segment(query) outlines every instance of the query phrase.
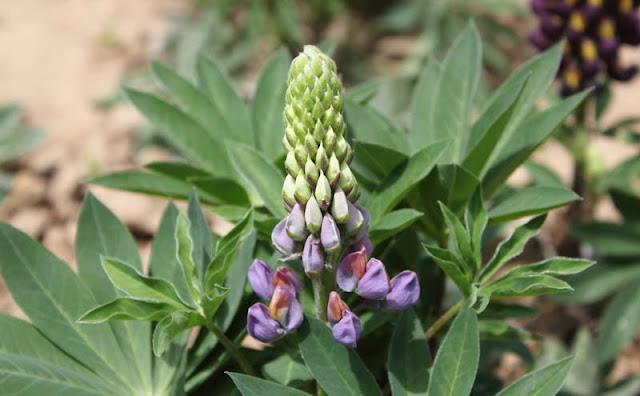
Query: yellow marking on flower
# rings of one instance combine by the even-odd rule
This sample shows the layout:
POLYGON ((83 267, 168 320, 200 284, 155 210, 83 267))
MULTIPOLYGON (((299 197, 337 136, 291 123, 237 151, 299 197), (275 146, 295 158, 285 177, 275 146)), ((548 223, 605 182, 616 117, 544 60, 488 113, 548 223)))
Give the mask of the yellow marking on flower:
POLYGON ((566 70, 563 76, 563 79, 565 83, 568 87, 572 89, 576 89, 579 87, 581 78, 580 73, 577 68, 573 67, 571 67, 566 70))
POLYGON ((602 0, 588 0, 588 4, 590 5, 599 7, 602 6, 602 0))
POLYGON ((614 22, 610 19, 603 19, 600 23, 598 29, 598 34, 600 38, 611 38, 615 36, 615 26, 614 22))
POLYGON ((633 9, 633 5, 632 0, 621 0, 619 4, 619 13, 625 15, 629 14, 632 10, 633 9))
POLYGON ((583 32, 585 29, 586 24, 585 21, 584 16, 579 12, 576 11, 571 14, 569 22, 569 25, 574 31, 579 32, 583 32))
POLYGON ((586 39, 582 42, 581 47, 581 51, 582 59, 586 61, 593 61, 597 59, 598 54, 597 49, 593 41, 588 39, 586 39))

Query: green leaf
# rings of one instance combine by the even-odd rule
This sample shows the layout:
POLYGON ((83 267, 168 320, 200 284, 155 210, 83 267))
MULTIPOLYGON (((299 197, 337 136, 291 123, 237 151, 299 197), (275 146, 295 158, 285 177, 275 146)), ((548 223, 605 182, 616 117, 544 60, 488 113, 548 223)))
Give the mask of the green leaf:
POLYGON ((480 119, 476 122, 471 130, 471 134, 469 145, 474 144, 468 149, 462 165, 476 176, 480 178, 484 176, 498 146, 501 141, 514 114, 527 81, 528 76, 525 77, 520 85, 514 85, 513 89, 504 92, 502 96, 495 102, 500 108, 489 107, 489 112, 483 113, 480 119))
POLYGON ((109 188, 158 196, 180 199, 187 199, 190 195, 192 191, 192 187, 187 183, 174 178, 159 174, 137 170, 127 170, 99 176, 90 180, 90 183, 109 188))
POLYGON ((156 161, 144 165, 144 167, 156 173, 162 174, 178 180, 186 181, 192 178, 197 178, 210 177, 211 174, 201 169, 184 162, 176 161, 156 161))
POLYGON ((253 228, 253 210, 249 210, 238 224, 218 242, 216 249, 216 253, 212 261, 209 265, 205 274, 204 289, 205 295, 209 295, 217 290, 217 286, 223 285, 225 277, 230 266, 235 260, 239 252, 239 249, 243 241, 250 236, 253 228))
POLYGON ((0 268, 3 279, 16 302, 40 332, 65 352, 93 371, 98 373, 124 394, 136 393, 139 379, 134 374, 133 370, 124 371, 120 369, 129 365, 110 326, 104 325, 90 326, 77 324, 75 320, 92 307, 97 305, 90 290, 67 265, 27 235, 5 224, 0 224, 0 268))
POLYGON ((447 250, 436 247, 423 244, 428 253, 434 260, 439 267, 450 277, 462 292, 466 295, 470 294, 470 277, 466 271, 466 266, 462 259, 453 254, 447 250))
MULTIPOLYGON (((532 115, 523 121, 516 133, 512 134, 498 152, 483 180, 483 190, 487 198, 492 196, 503 184, 512 172, 529 158, 532 153, 553 133, 555 129, 584 99, 590 92, 585 91, 565 99, 547 110, 532 115)), ((528 84, 534 84, 531 79, 528 84)))
POLYGON ((600 334, 599 359, 601 363, 606 363, 613 359, 623 350, 625 346, 631 342, 637 333, 640 326, 640 310, 637 309, 640 305, 640 282, 636 281, 628 286, 612 300, 608 306, 600 323, 600 334))
POLYGON ((252 147, 238 144, 228 146, 234 167, 246 184, 252 187, 253 189, 263 201, 266 208, 277 218, 285 217, 286 213, 281 202, 281 189, 284 178, 281 172, 276 169, 269 161, 252 147))
POLYGON ((487 340, 504 341, 525 341, 533 338, 531 334, 525 330, 516 328, 501 320, 489 320, 483 319, 478 322, 480 337, 483 341, 487 340))
POLYGON ((382 395, 374 378, 354 350, 336 342, 328 326, 319 320, 307 315, 305 320, 297 333, 299 341, 299 348, 305 363, 314 377, 329 396, 345 396, 350 395, 367 396, 382 395))
POLYGON ((364 168, 378 179, 382 179, 389 175, 392 170, 408 159, 407 155, 386 146, 382 146, 377 144, 363 142, 356 140, 353 145, 355 154, 354 159, 354 170, 359 171, 364 168))
POLYGON ((512 269, 505 274, 505 276, 524 275, 529 274, 548 275, 559 276, 577 274, 587 269, 596 263, 594 261, 574 258, 562 257, 554 257, 540 262, 518 266, 512 269))
POLYGON ((288 71, 291 58, 286 49, 281 49, 268 61, 260 75, 251 109, 253 125, 260 150, 272 160, 278 158, 284 151, 282 145, 282 139, 285 128, 283 116, 288 71))
POLYGON ((434 142, 433 137, 434 131, 428 130, 433 124, 433 109, 435 102, 437 85, 441 71, 441 65, 435 60, 430 57, 419 76, 413 93, 411 109, 411 126, 409 136, 413 147, 415 147, 416 151, 434 142))
MULTIPOLYGON (((203 275, 200 275, 194 261, 194 241, 191 230, 191 223, 188 217, 181 211, 180 211, 177 217, 175 230, 176 248, 176 254, 179 262, 184 272, 184 276, 192 299, 197 302, 201 300, 201 285, 200 280, 203 275)), ((209 231, 206 235, 210 236, 209 231)))
POLYGON ((554 171, 548 167, 537 162, 529 160, 524 165, 529 177, 535 185, 553 187, 564 187, 564 183, 561 177, 554 171))
POLYGON ((387 214, 374 224, 370 226, 368 233, 374 245, 383 241, 399 233, 410 226, 423 215, 421 212, 411 209, 406 208, 394 211, 387 214))
POLYGON ((465 211, 465 224, 470 235, 471 246, 474 254, 476 263, 480 266, 482 263, 482 237, 488 222, 488 214, 484 206, 482 190, 481 186, 478 186, 469 203, 465 211))
POLYGON ((212 235, 200 203, 196 194, 192 194, 189 200, 187 211, 187 215, 190 225, 189 233, 191 236, 193 244, 192 256, 195 267, 195 271, 199 276, 198 284, 202 282, 207 266, 211 261, 213 257, 212 235))
POLYGON ((314 380, 311 374, 305 365, 288 355, 282 355, 262 366, 262 373, 264 377, 270 380, 286 386, 300 387, 314 380))
POLYGON ((227 176, 233 174, 231 165, 222 140, 212 137, 206 129, 187 114, 165 101, 155 96, 129 88, 126 88, 126 94, 135 106, 158 128, 189 158, 196 161, 214 175, 227 176))
POLYGON ((190 82, 165 65, 158 62, 152 62, 151 67, 153 74, 167 89, 170 93, 171 97, 182 110, 190 116, 209 132, 212 137, 224 140, 235 140, 234 136, 235 132, 222 111, 209 97, 190 82))
POLYGON ((478 280, 480 284, 484 283, 504 265, 511 259, 519 255, 522 251, 527 241, 538 233, 547 216, 543 215, 531 220, 525 224, 518 227, 509 238, 500 243, 491 259, 485 267, 481 270, 478 280))
POLYGON ((22 121, 23 113, 22 108, 16 104, 11 104, 0 107, 0 140, 4 137, 9 135, 15 128, 19 126, 21 119, 22 121))
POLYGON ((14 131, 7 136, 2 137, 0 141, 0 163, 9 161, 19 157, 31 151, 39 145, 44 138, 44 134, 41 130, 33 128, 21 128, 14 131))
POLYGON ((186 330, 199 325, 203 325, 202 318, 197 313, 182 312, 176 312, 167 316, 158 323, 154 329, 152 341, 153 345, 153 351, 155 356, 160 357, 169 347, 174 339, 186 330))
POLYGON ((393 208, 401 201, 412 188, 428 175, 435 165, 449 142, 439 142, 428 146, 414 154, 406 163, 396 168, 385 180, 378 192, 373 197, 368 204, 372 219, 376 221, 393 208))
POLYGON ((570 370, 572 362, 572 357, 569 357, 528 374, 524 376, 502 391, 496 396, 518 396, 522 395, 539 396, 555 396, 561 388, 565 378, 570 370))
POLYGON ((640 244, 637 243, 640 238, 640 222, 628 222, 621 224, 594 221, 580 224, 574 224, 572 227, 573 234, 581 241, 589 244, 601 255, 616 257, 636 257, 640 256, 640 244))
POLYGON ((602 299, 612 293, 630 283, 640 279, 640 262, 636 261, 622 264, 613 263, 605 261, 599 261, 598 264, 587 270, 574 276, 568 277, 567 280, 575 290, 571 293, 554 296, 557 300, 565 303, 582 304, 590 304, 602 299))
POLYGON ((458 257, 460 257, 465 265, 465 273, 473 277, 480 264, 475 262, 476 256, 473 252, 469 238, 469 236, 462 223, 450 209, 440 202, 439 205, 444 217, 451 237, 455 243, 452 245, 456 252, 458 257))
POLYGON ((258 378, 236 373, 227 373, 232 379, 234 383, 243 396, 260 396, 267 395, 290 396, 308 396, 309 394, 298 390, 258 378))
POLYGON ((602 377, 599 365, 598 359, 593 357, 598 356, 597 345, 591 334, 591 330, 588 327, 583 325, 577 331, 572 344, 573 363, 565 380, 562 390, 573 395, 596 395, 600 396, 602 377))
POLYGON ((602 177, 598 187, 603 191, 608 191, 616 206, 625 219, 635 221, 640 221, 640 214, 638 214, 636 209, 640 201, 640 156, 636 156, 619 164, 612 170, 602 177))
POLYGON ((428 371, 431 363, 431 358, 428 344, 425 337, 423 328, 413 309, 408 309, 402 313, 393 333, 390 343, 388 361, 388 374, 391 391, 394 396, 408 395, 426 395, 429 381, 428 371))
POLYGON ((517 191, 489 210, 490 223, 495 224, 537 214, 545 213, 553 209, 567 205, 580 200, 581 198, 571 190, 561 187, 552 187, 539 186, 522 189, 517 191))
POLYGON ((426 141, 433 142, 444 139, 452 140, 452 144, 448 148, 449 155, 444 157, 458 164, 469 139, 469 128, 468 124, 471 111, 472 101, 477 87, 481 69, 481 46, 480 39, 474 24, 470 22, 465 30, 460 33, 449 50, 443 62, 434 97, 439 99, 434 102, 432 122, 427 131, 430 135, 426 141))
POLYGON ((0 339, 0 380, 3 385, 3 393, 12 394, 24 394, 25 390, 33 390, 39 387, 42 394, 66 394, 74 395, 103 394, 117 392, 115 388, 96 375, 59 349, 31 324, 27 322, 5 314, 0 314, 0 328, 3 335, 0 339))
MULTIPOLYGON (((122 295, 111 283, 101 265, 101 257, 107 255, 131 264, 138 272, 143 270, 136 243, 125 225, 120 222, 116 216, 90 193, 88 193, 81 208, 75 242, 75 252, 79 277, 89 288, 95 298, 97 304, 104 304, 122 295)), ((149 341, 150 323, 114 323, 110 324, 119 342, 123 347, 123 352, 126 358, 131 364, 132 371, 145 385, 145 389, 151 389, 151 346, 149 341)))
POLYGON ((351 101, 364 106, 368 104, 377 94, 382 84, 382 80, 370 80, 358 84, 354 86, 349 87, 345 95, 346 98, 351 101))
POLYGON ((554 293, 564 292, 573 290, 570 285, 563 281, 547 275, 527 274, 523 275, 505 276, 497 280, 482 288, 483 292, 497 298, 512 297, 536 296, 554 293))
POLYGON ((225 204, 245 206, 250 206, 250 199, 245 190, 244 187, 235 181, 227 178, 215 178, 209 177, 199 178, 190 178, 188 181, 198 188, 203 194, 205 198, 210 197, 209 202, 213 199, 216 204, 225 204))
POLYGON ((406 133, 400 129, 378 111, 371 107, 360 105, 346 98, 345 97, 344 104, 345 119, 354 139, 362 142, 390 148, 392 150, 407 154, 409 151, 406 133))
POLYGON ((526 318, 535 316, 539 314, 538 308, 532 306, 494 301, 484 310, 480 316, 481 319, 496 320, 504 320, 514 318, 526 318))
POLYGON ((125 263, 116 259, 107 257, 102 257, 102 265, 105 272, 114 286, 130 297, 142 301, 164 303, 174 306, 179 309, 189 310, 190 308, 181 301, 174 287, 169 283, 163 279, 149 277, 145 276, 132 267, 125 263))
MULTIPOLYGON (((180 309, 173 305, 162 303, 151 302, 136 300, 129 298, 119 298, 110 302, 104 304, 92 309, 79 318, 77 322, 93 324, 119 320, 159 321, 167 315, 180 309)), ((144 340, 146 345, 148 340, 144 340)))
POLYGON ((428 391, 429 396, 451 395, 462 396, 469 395, 475 379, 479 358, 479 337, 477 319, 475 313, 466 305, 457 315, 442 344, 436 356, 430 376, 428 391))

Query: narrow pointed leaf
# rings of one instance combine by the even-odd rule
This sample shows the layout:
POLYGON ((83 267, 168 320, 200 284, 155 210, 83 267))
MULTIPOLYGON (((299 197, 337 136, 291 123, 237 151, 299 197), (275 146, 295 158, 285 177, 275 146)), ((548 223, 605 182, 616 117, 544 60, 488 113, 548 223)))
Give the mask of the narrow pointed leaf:
POLYGON ((192 188, 188 183, 165 175, 137 170, 129 170, 125 171, 115 172, 99 176, 90 180, 90 183, 114 189, 151 195, 180 199, 187 199, 192 192, 192 188))
POLYGON ((169 347, 171 345, 171 341, 190 328, 203 324, 202 319, 200 316, 194 313, 182 312, 177 312, 167 316, 157 324, 154 330, 152 339, 154 356, 160 357, 169 347))
POLYGON ((281 355, 281 356, 263 365, 262 372, 265 378, 286 386, 300 387, 314 380, 310 372, 304 364, 288 355, 281 355))
POLYGON ((195 302, 199 301, 201 296, 200 279, 194 260, 194 243, 191 231, 191 224, 188 217, 182 212, 179 212, 177 219, 175 232, 176 246, 176 254, 179 262, 184 272, 184 274, 191 297, 195 302))
POLYGON ((500 243, 491 259, 481 272, 478 281, 480 283, 484 283, 504 265, 511 259, 515 257, 521 253, 527 241, 538 233, 547 216, 543 215, 535 218, 523 225, 518 227, 509 238, 500 243))
POLYGON ((334 338, 328 326, 319 320, 307 315, 305 320, 297 333, 299 340, 300 350, 305 363, 314 377, 329 396, 369 396, 382 395, 374 378, 355 351, 337 342, 334 338))
POLYGON ((437 85, 441 70, 440 64, 431 57, 421 72, 417 83, 413 93, 412 101, 410 137, 412 145, 416 151, 436 141, 432 136, 434 132, 428 130, 433 124, 432 117, 434 117, 433 110, 435 103, 437 85))
POLYGON ((127 264, 114 258, 102 257, 102 265, 107 275, 113 284, 121 291, 132 298, 142 301, 166 303, 174 306, 178 308, 184 308, 188 309, 180 299, 174 287, 169 283, 162 279, 149 277, 145 276, 127 264))
POLYGON ((430 376, 428 391, 428 396, 453 396, 465 396, 470 394, 476 375, 479 358, 479 335, 476 314, 469 308, 465 306, 458 314, 452 324, 436 356, 430 376))
POLYGON ((436 263, 452 280, 464 294, 470 294, 470 277, 467 273, 465 264, 461 258, 457 257, 446 249, 442 249, 435 246, 431 246, 424 244, 423 246, 436 263))
POLYGON ((591 260, 562 257, 554 257, 537 263, 528 264, 519 266, 511 270, 505 274, 511 276, 528 274, 551 275, 556 276, 571 275, 579 273, 587 269, 596 263, 591 260))
POLYGON ((440 202, 439 205, 445 219, 450 234, 453 238, 457 252, 463 263, 465 263, 465 272, 473 277, 479 264, 475 262, 475 255, 472 250, 469 236, 462 223, 450 209, 440 202))
POLYGON ((307 396, 310 394, 275 383, 258 378, 242 374, 234 373, 227 373, 232 379, 237 388, 243 396, 258 396, 267 395, 290 396, 307 396))
POLYGON ((636 281, 628 286, 625 290, 618 294, 609 304, 600 323, 600 334, 599 361, 604 364, 615 358, 634 338, 640 328, 640 313, 638 309, 640 305, 640 282, 636 281))
POLYGON ((281 49, 266 64, 259 78, 251 110, 252 121, 260 151, 273 160, 279 157, 284 151, 282 144, 282 138, 285 128, 283 114, 288 71, 291 58, 286 49, 281 49))
POLYGON ((426 395, 428 386, 429 378, 428 372, 431 362, 429 347, 424 335, 424 330, 413 309, 408 309, 403 313, 394 330, 390 343, 388 362, 388 375, 392 393, 395 396, 426 395))
POLYGON ((530 274, 532 275, 512 276, 505 276, 486 286, 481 290, 486 293, 490 293, 492 297, 500 298, 509 297, 517 297, 536 296, 569 291, 573 290, 570 285, 563 281, 547 275, 540 275, 530 274))
MULTIPOLYGON (((77 323, 101 323, 109 321, 127 321, 131 320, 146 321, 159 321, 169 314, 181 310, 177 307, 169 304, 136 300, 129 298, 120 298, 94 308, 79 318, 77 323)), ((145 342, 147 344, 148 338, 145 342)))
POLYGON ((551 187, 537 186, 519 190, 489 210, 490 223, 495 224, 537 214, 545 213, 553 209, 567 205, 580 200, 581 198, 571 190, 561 187, 551 187))
POLYGON ((203 280, 207 265, 211 262, 213 255, 212 235, 197 195, 193 193, 189 200, 187 211, 187 215, 190 225, 190 233, 192 237, 193 247, 193 259, 199 279, 199 283, 203 280))
POLYGON ((393 124, 394 123, 376 110, 371 107, 361 105, 345 98, 344 103, 345 119, 350 131, 355 139, 362 142, 388 147, 393 150, 403 153, 409 153, 407 137, 406 133, 393 124))
POLYGON ((522 395, 541 396, 555 396, 561 388, 565 378, 570 370, 573 358, 569 357, 562 360, 530 373, 524 376, 502 391, 496 396, 518 396, 522 395))
POLYGON ((465 213, 465 223, 470 236, 471 244, 477 265, 482 265, 482 237, 488 222, 488 214, 484 206, 482 189, 479 185, 476 191, 470 201, 465 213))
POLYGON ((369 228, 368 234, 374 244, 381 242, 399 233, 410 226, 424 214, 412 209, 404 208, 389 213, 384 216, 369 228))

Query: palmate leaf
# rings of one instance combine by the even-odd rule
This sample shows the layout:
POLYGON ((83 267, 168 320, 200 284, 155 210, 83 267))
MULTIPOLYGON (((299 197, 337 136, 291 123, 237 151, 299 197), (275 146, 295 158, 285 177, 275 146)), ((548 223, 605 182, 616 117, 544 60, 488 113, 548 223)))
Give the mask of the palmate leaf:
POLYGON ((5 282, 15 300, 29 317, 37 329, 66 353, 91 370, 99 374, 111 387, 115 392, 129 394, 145 389, 145 382, 135 370, 121 370, 129 365, 111 327, 107 325, 80 325, 74 321, 93 306, 97 305, 90 290, 67 265, 25 234, 5 224, 0 224, 0 249, 3 253, 0 257, 0 269, 5 282))
POLYGON ((326 324, 308 315, 297 333, 299 340, 300 351, 307 367, 315 379, 330 396, 369 396, 382 395, 373 376, 353 349, 348 348, 336 342, 326 324))
POLYGON ((471 308, 464 306, 456 317, 443 342, 436 356, 431 372, 427 395, 432 396, 451 395, 462 396, 469 395, 475 379, 479 358, 479 335, 476 315, 471 308))

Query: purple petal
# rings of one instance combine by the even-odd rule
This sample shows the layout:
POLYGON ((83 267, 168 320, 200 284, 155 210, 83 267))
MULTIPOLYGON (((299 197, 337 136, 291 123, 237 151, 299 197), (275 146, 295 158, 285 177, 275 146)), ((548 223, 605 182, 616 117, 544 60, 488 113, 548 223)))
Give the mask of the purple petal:
POLYGON ((277 250, 286 256, 292 255, 296 250, 296 242, 287 234, 286 229, 286 225, 288 217, 286 217, 278 223, 274 228, 272 232, 272 243, 277 250))
POLYGON ((252 263, 248 271, 248 280, 255 293, 262 299, 267 301, 271 299, 274 289, 273 283, 275 271, 264 262, 265 261, 255 259, 252 263))
POLYGON ((359 231, 358 231, 354 237, 354 241, 358 242, 360 241, 367 236, 368 227, 370 222, 370 215, 366 208, 360 205, 355 205, 356 207, 360 212, 363 218, 364 222, 362 226, 359 231))
POLYGON ((341 289, 347 292, 352 292, 358 284, 358 282, 365 274, 367 258, 365 250, 361 250, 349 254, 342 259, 338 267, 336 275, 336 282, 341 289))
POLYGON ((299 292, 303 289, 303 285, 295 274, 292 270, 286 267, 281 266, 276 269, 273 279, 273 286, 277 288, 278 287, 283 287, 292 289, 294 293, 299 292))
POLYGON ((359 231, 363 228, 364 224, 364 219, 362 214, 351 202, 347 202, 348 210, 349 214, 344 229, 345 227, 346 234, 350 236, 354 236, 358 234, 359 231))
POLYGON ((391 278, 391 290, 388 294, 384 302, 384 308, 388 310, 402 310, 411 307, 418 301, 420 294, 420 286, 415 272, 406 270, 391 278))
POLYGON ((343 345, 350 347, 356 347, 356 343, 360 336, 361 332, 361 324, 359 319, 352 311, 345 311, 341 320, 333 326, 332 331, 334 338, 343 345))
POLYGON ((332 216, 328 214, 325 214, 322 224, 320 235, 321 242, 326 252, 331 252, 336 250, 340 245, 340 232, 336 223, 332 216))
POLYGON ((302 255, 302 261, 304 268, 306 272, 318 272, 322 270, 324 265, 324 251, 320 244, 320 240, 316 237, 314 235, 310 235, 307 239, 305 243, 302 255))
POLYGON ((286 225, 287 234, 294 240, 299 241, 304 241, 308 233, 306 226, 304 211, 300 205, 301 204, 296 204, 291 211, 288 217, 286 225))
POLYGON ((327 316, 330 324, 333 325, 340 321, 343 317, 344 312, 349 310, 348 305, 342 300, 337 292, 331 291, 329 296, 327 308, 327 316))
POLYGON ((269 342, 278 338, 284 334, 284 331, 278 322, 270 317, 269 310, 264 304, 257 303, 248 308, 247 321, 247 330, 250 335, 257 340, 264 342, 269 342))
POLYGON ((291 332, 296 329, 300 326, 303 320, 303 310, 299 301, 295 297, 291 300, 287 315, 280 322, 282 326, 287 333, 291 332))
POLYGON ((358 282, 357 293, 364 298, 371 300, 384 300, 389 292, 389 279, 383 263, 379 259, 372 258, 367 265, 365 274, 358 282))

